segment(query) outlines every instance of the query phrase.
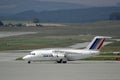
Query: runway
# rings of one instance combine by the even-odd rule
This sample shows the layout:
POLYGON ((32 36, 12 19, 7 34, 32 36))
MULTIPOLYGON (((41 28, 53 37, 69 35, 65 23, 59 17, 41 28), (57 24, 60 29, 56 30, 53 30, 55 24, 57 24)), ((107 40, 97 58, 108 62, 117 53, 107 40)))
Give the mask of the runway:
POLYGON ((78 61, 68 62, 68 64, 56 64, 53 62, 37 62, 29 64, 23 61, 0 61, 0 80, 120 80, 120 62, 116 61, 78 61))
POLYGON ((12 61, 16 59, 17 58, 22 57, 30 53, 31 50, 9 50, 7 51, 0 51, 0 61, 12 61))
POLYGON ((32 62, 31 64, 27 64, 27 62, 23 61, 15 61, 16 58, 23 56, 29 53, 32 50, 12 50, 10 51, 0 51, 0 80, 120 80, 120 61, 71 61, 66 64, 57 64, 54 62, 32 62))

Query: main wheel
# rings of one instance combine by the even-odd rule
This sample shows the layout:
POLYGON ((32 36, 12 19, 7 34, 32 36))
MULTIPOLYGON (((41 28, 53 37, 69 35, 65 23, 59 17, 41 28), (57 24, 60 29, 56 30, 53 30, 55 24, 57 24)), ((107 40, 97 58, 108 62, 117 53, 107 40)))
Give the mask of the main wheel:
POLYGON ((55 62, 59 63, 62 63, 62 59, 61 59, 55 62))
POLYGON ((62 63, 67 63, 67 61, 63 61, 62 63))

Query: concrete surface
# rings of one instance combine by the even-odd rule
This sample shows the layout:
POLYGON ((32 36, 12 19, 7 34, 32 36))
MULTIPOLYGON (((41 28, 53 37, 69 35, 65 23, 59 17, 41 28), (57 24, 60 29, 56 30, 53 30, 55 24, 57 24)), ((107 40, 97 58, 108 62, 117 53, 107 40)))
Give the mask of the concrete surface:
POLYGON ((16 58, 23 56, 29 53, 32 50, 14 50, 12 51, 0 51, 0 80, 120 80, 120 62, 118 61, 73 61, 69 62, 66 64, 57 64, 53 62, 32 62, 31 64, 27 64, 27 62, 23 61, 15 61, 16 58))
POLYGON ((31 50, 9 50, 7 51, 0 51, 0 61, 11 61, 15 60, 15 59, 26 55, 30 53, 31 50))
POLYGON ((0 38, 13 36, 23 35, 30 34, 36 34, 38 32, 1 32, 0 30, 0 38))
POLYGON ((113 61, 115 62, 107 61, 80 61, 68 62, 68 64, 56 64, 52 62, 37 62, 29 64, 23 61, 0 61, 0 80, 120 80, 120 62, 113 61))

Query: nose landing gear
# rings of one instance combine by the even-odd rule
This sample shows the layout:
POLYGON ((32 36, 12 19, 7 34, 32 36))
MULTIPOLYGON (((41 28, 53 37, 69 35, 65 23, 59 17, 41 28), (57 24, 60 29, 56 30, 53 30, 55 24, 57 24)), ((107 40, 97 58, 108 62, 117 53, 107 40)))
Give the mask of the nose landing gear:
POLYGON ((32 63, 30 62, 32 61, 28 61, 28 64, 32 63))

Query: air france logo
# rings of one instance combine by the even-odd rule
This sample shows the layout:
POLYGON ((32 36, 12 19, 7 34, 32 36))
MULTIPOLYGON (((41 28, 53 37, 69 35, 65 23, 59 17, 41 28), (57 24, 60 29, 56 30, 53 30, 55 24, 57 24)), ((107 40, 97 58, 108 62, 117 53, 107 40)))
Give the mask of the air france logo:
POLYGON ((44 58, 45 57, 53 57, 53 55, 51 54, 42 54, 44 58))

